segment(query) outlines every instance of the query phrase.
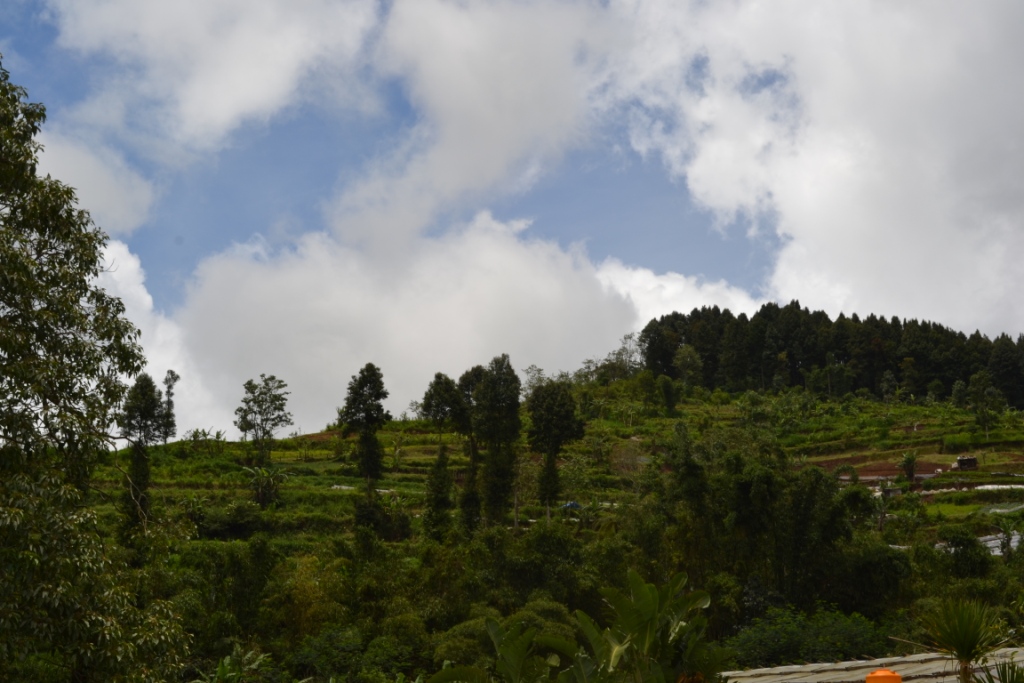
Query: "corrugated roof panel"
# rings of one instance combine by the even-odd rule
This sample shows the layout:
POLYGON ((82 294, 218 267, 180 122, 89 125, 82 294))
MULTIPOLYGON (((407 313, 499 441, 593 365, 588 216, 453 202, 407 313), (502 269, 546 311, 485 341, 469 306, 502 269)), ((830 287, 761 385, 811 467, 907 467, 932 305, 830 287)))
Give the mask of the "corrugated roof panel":
MULTIPOLYGON (((924 683, 956 683, 956 664, 951 658, 938 653, 925 653, 898 657, 890 657, 872 660, 860 660, 832 663, 819 663, 803 665, 791 665, 742 671, 724 672, 724 676, 732 683, 862 683, 868 674, 878 669, 886 668, 900 674, 904 681, 920 681, 924 683)), ((1024 664, 1024 648, 1005 648, 992 653, 988 659, 989 666, 1007 659, 1014 658, 1024 664)))

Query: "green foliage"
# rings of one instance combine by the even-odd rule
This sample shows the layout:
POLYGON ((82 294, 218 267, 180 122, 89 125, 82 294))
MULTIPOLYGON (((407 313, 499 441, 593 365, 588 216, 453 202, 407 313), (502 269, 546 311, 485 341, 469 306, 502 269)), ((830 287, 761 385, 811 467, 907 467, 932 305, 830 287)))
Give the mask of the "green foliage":
POLYGON ((194 636, 195 655, 203 659, 223 657, 231 653, 234 645, 254 629, 261 610, 260 601, 273 569, 279 558, 264 536, 258 535, 247 541, 195 541, 184 546, 177 562, 182 582, 182 590, 176 601, 181 606, 186 626, 194 636))
POLYGON ((744 668, 766 667, 799 662, 830 662, 874 656, 881 656, 887 652, 888 644, 885 632, 860 614, 847 615, 835 610, 820 608, 809 616, 789 608, 770 608, 763 618, 755 619, 752 624, 727 641, 729 646, 735 651, 738 665, 744 668))
POLYGON ((577 611, 577 618, 586 640, 587 649, 578 651, 573 658, 570 667, 558 677, 562 683, 592 681, 628 681, 632 683, 688 680, 692 677, 709 681, 716 680, 730 653, 709 644, 705 639, 706 619, 699 613, 710 604, 710 597, 702 591, 684 592, 687 577, 680 572, 660 588, 644 582, 632 569, 627 576, 628 592, 606 587, 601 592, 612 609, 612 624, 602 631, 587 614, 577 611))
POLYGON ((502 354, 491 361, 473 392, 474 423, 475 431, 488 448, 505 446, 516 442, 520 436, 521 422, 519 411, 521 383, 511 364, 507 354, 502 354))
POLYGON ((356 376, 351 377, 344 406, 338 410, 338 420, 347 428, 358 432, 357 459, 359 474, 367 480, 367 486, 371 487, 371 482, 381 477, 383 465, 383 450, 375 434, 381 427, 392 419, 390 413, 383 408, 383 401, 390 395, 384 386, 381 370, 371 363, 367 363, 356 376))
POLYGON ((538 497, 540 501, 545 507, 548 520, 550 520, 550 509, 552 504, 556 504, 561 490, 561 486, 557 462, 557 456, 552 453, 545 453, 540 474, 538 478, 538 497))
POLYGON ((379 368, 372 363, 367 363, 349 382, 345 403, 338 411, 339 422, 360 433, 376 433, 381 427, 392 419, 390 413, 383 408, 383 402, 390 394, 384 386, 382 373, 379 368))
POLYGON ((467 435, 471 430, 471 418, 465 396, 453 379, 442 373, 436 373, 427 390, 421 403, 421 415, 432 422, 443 431, 452 429, 467 435))
POLYGON ((291 393, 284 390, 288 384, 272 375, 261 374, 259 384, 250 379, 245 382, 242 403, 236 410, 235 426, 245 435, 251 434, 253 443, 256 449, 256 458, 253 464, 262 467, 269 462, 274 433, 281 428, 292 424, 292 415, 286 410, 287 396, 291 393))
POLYGON ((947 559, 951 575, 958 578, 984 578, 992 568, 992 558, 987 549, 978 539, 971 529, 965 525, 951 524, 943 526, 938 529, 938 537, 944 543, 943 550, 944 554, 947 559))
POLYGON ((164 444, 176 435, 177 428, 173 401, 174 389, 178 381, 180 381, 180 375, 172 369, 168 369, 163 380, 164 388, 164 400, 160 433, 161 438, 164 444))
POLYGON ((356 452, 358 472, 361 477, 365 478, 368 482, 380 479, 383 471, 383 449, 374 431, 365 431, 358 434, 356 452))
POLYGON ((450 511, 452 507, 451 493, 453 483, 452 476, 448 468, 447 446, 443 444, 439 446, 437 458, 426 483, 427 493, 426 509, 423 519, 424 529, 429 536, 437 540, 443 538, 450 525, 450 511))
POLYGON ((243 652, 241 646, 236 644, 234 651, 220 660, 215 670, 211 673, 194 680, 192 683, 243 683, 253 680, 253 676, 259 673, 269 663, 269 656, 256 650, 243 652))
POLYGON ((132 590, 131 573, 115 560, 97 533, 96 517, 84 507, 83 491, 88 488, 93 468, 107 449, 115 411, 127 391, 121 377, 137 375, 144 364, 137 331, 124 316, 124 305, 97 285, 106 236, 94 226, 87 212, 76 208, 74 191, 56 180, 35 174, 40 145, 35 139, 45 118, 44 107, 26 102, 26 91, 10 82, 8 72, 0 66, 0 567, 0 680, 33 680, 42 676, 40 667, 57 668, 68 679, 138 681, 173 677, 179 671, 188 643, 169 601, 154 600, 142 605, 132 590))
POLYGON ((146 448, 140 443, 134 443, 130 449, 130 464, 128 472, 125 478, 125 490, 121 498, 121 509, 125 519, 119 531, 122 543, 127 543, 135 533, 145 531, 150 515, 150 496, 149 492, 150 478, 150 469, 149 458, 146 448))
POLYGON ((993 384, 992 375, 984 368, 971 376, 967 391, 968 397, 972 411, 975 416, 976 424, 985 431, 987 440, 991 428, 998 423, 999 415, 1005 405, 1005 399, 1002 394, 993 384))
POLYGON ((224 506, 204 508, 202 522, 197 524, 200 538, 224 540, 246 539, 258 532, 265 529, 266 525, 261 514, 261 508, 252 501, 240 501, 224 506))
POLYGON ((520 380, 511 365, 507 353, 493 359, 473 390, 473 419, 474 431, 487 446, 487 457, 484 465, 483 480, 483 506, 489 523, 497 523, 504 519, 510 507, 517 453, 514 444, 518 441, 521 427, 520 408, 520 380))
POLYGON ((262 467, 244 467, 243 469, 249 476, 249 486, 253 493, 254 501, 261 509, 265 509, 279 499, 280 484, 287 480, 287 475, 280 471, 262 467))
POLYGON ((998 662, 996 664, 982 668, 980 672, 975 674, 975 680, 979 683, 1024 683, 1024 667, 1019 664, 1011 657, 1010 659, 998 662))
POLYGON ((118 418, 122 437, 133 443, 137 443, 144 447, 154 443, 162 438, 167 428, 166 408, 161 390, 157 389, 154 380, 146 373, 140 373, 126 395, 122 412, 118 418))
POLYGON ((557 457, 567 443, 580 439, 584 434, 584 424, 577 414, 577 407, 571 386, 567 381, 548 381, 537 384, 526 403, 531 425, 527 437, 530 448, 544 456, 543 465, 539 481, 539 500, 547 509, 547 515, 550 520, 550 506, 557 502, 560 486, 557 465, 557 457))
POLYGON ((670 378, 664 375, 657 377, 656 383, 659 395, 663 404, 666 416, 671 416, 675 414, 676 406, 679 400, 679 393, 677 390, 676 383, 670 378))
POLYGON ((908 481, 913 482, 915 478, 918 457, 916 452, 909 452, 903 454, 898 466, 908 481))
POLYGON ((973 440, 970 434, 962 433, 942 436, 942 453, 957 454, 969 451, 973 445, 973 440))
MULTIPOLYGON (((438 373, 424 397, 421 419, 387 423, 365 443, 396 449, 389 469, 336 456, 359 451, 362 438, 334 431, 280 440, 274 457, 290 477, 283 504, 259 508, 244 489, 237 464, 248 448, 202 431, 169 448, 151 446, 149 463, 166 499, 187 501, 176 514, 196 524, 201 540, 184 543, 136 574, 136 604, 172 599, 195 637, 194 671, 210 672, 237 643, 272 654, 276 663, 258 674, 263 681, 301 678, 366 683, 414 677, 447 659, 500 679, 488 618, 506 635, 535 629, 526 657, 540 657, 539 676, 577 681, 657 679, 654 661, 667 679, 690 683, 721 667, 723 656, 707 639, 742 635, 745 651, 779 662, 888 653, 900 646, 875 638, 883 630, 914 637, 899 615, 915 613, 939 590, 1007 605, 1021 593, 1016 552, 994 560, 973 539, 995 526, 985 504, 1020 502, 1020 491, 981 490, 879 499, 856 478, 858 468, 899 466, 901 453, 919 454, 918 469, 952 460, 934 450, 944 437, 967 430, 973 415, 950 406, 912 398, 933 370, 911 351, 900 350, 897 365, 887 367, 880 352, 870 373, 876 389, 887 368, 900 377, 892 403, 881 403, 865 388, 840 400, 824 400, 856 386, 867 360, 828 354, 814 372, 791 366, 798 353, 784 319, 801 312, 785 306, 748 344, 756 353, 712 349, 708 340, 747 324, 699 311, 700 322, 725 325, 687 329, 685 343, 701 356, 704 388, 690 387, 679 412, 666 419, 664 388, 683 383, 638 367, 628 345, 571 376, 557 379, 591 419, 580 441, 560 444, 556 458, 544 454, 545 475, 586 504, 545 520, 533 486, 542 464, 522 455, 525 444, 542 451, 537 433, 547 417, 560 429, 572 427, 577 411, 535 410, 551 380, 531 369, 524 404, 503 416, 526 421, 527 437, 497 443, 486 421, 492 370, 512 370, 502 358, 466 371, 457 383, 438 373), (715 599, 713 608, 693 610, 683 630, 688 636, 668 646, 644 646, 647 631, 629 632, 612 611, 589 629, 569 611, 602 615, 601 585, 632 570, 642 577, 666 577, 683 570, 715 599), (743 363, 763 377, 767 393, 724 379, 743 363), (964 513, 965 528, 954 533, 937 528, 934 511, 964 513), (510 490, 522 506, 516 528, 505 527, 510 490), (481 493, 505 507, 488 509, 489 526, 479 529, 481 493), (459 528, 450 525, 454 481, 461 482, 459 528), (422 535, 410 536, 415 518, 422 519, 422 535), (613 669, 601 663, 614 651, 619 658, 613 669), (379 478, 362 491, 367 471, 379 478), (251 555, 256 545, 265 548, 259 563, 251 555), (776 345, 761 357, 760 340, 776 345)), ((927 480, 932 488, 1011 481, 999 472, 1021 471, 1017 446, 1024 438, 1018 415, 1009 411, 978 457, 983 470, 927 480)), ((117 509, 105 501, 96 506, 101 535, 116 538, 117 509)), ((114 490, 122 478, 109 458, 96 472, 97 488, 114 490)), ((48 654, 31 656, 33 672, 51 664, 48 654)), ((979 337, 973 366, 985 363, 984 346, 979 337)), ((634 601, 627 583, 614 588, 634 601)))
POLYGON ((537 632, 535 628, 528 628, 521 624, 517 624, 506 630, 495 619, 486 619, 486 627, 496 652, 493 678, 484 668, 473 666, 452 666, 443 669, 428 679, 428 683, 489 683, 493 680, 501 681, 505 683, 535 683, 548 680, 549 669, 558 662, 557 658, 544 658, 537 654, 537 632))
POLYGON ((527 436, 530 448, 536 452, 544 454, 558 454, 566 444, 582 438, 584 434, 584 425, 577 413, 577 407, 571 385, 565 381, 546 381, 535 387, 526 403, 526 410, 530 417, 530 426, 527 436))
POLYGON ((947 654, 958 662, 958 676, 961 683, 971 683, 974 665, 986 655, 1006 643, 1007 639, 995 611, 986 605, 975 601, 957 600, 946 600, 941 603, 936 610, 923 619, 922 624, 927 635, 927 645, 940 652, 947 654))
POLYGON ((677 377, 682 381, 684 386, 688 388, 701 385, 703 367, 703 363, 697 351, 691 345, 681 344, 673 356, 672 365, 677 373, 677 377))
POLYGON ((354 627, 339 627, 335 626, 325 629, 315 636, 307 636, 292 655, 292 668, 299 676, 318 676, 324 679, 330 676, 340 676, 346 673, 360 668, 363 647, 361 633, 354 627))
POLYGON ((150 465, 147 447, 163 437, 168 429, 168 410, 160 391, 147 373, 140 373, 126 395, 122 412, 118 417, 122 437, 129 441, 131 458, 129 469, 125 478, 125 491, 121 499, 121 506, 125 521, 119 530, 122 543, 128 542, 134 532, 145 530, 150 513, 150 465))
POLYGON ((966 408, 968 401, 968 388, 966 383, 962 379, 958 379, 952 384, 951 399, 951 403, 958 408, 966 408))
POLYGON ((359 527, 373 530, 379 538, 390 541, 398 541, 409 537, 411 533, 411 519, 407 510, 403 507, 401 499, 396 496, 392 496, 384 499, 371 488, 367 490, 367 494, 356 501, 355 506, 354 522, 359 527))

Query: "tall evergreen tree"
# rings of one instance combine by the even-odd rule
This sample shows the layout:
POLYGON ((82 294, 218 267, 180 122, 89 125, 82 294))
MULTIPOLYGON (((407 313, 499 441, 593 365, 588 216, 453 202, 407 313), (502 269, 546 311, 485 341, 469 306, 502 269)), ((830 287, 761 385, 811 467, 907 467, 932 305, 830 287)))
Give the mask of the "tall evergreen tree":
POLYGON ((564 445, 583 436, 584 432, 583 421, 577 416, 577 407, 570 384, 564 381, 548 381, 536 387, 527 402, 526 407, 532 423, 528 432, 528 442, 531 449, 543 455, 543 464, 539 479, 539 492, 540 502, 545 505, 548 519, 550 519, 550 508, 556 501, 561 490, 557 466, 557 459, 564 445))
POLYGON ((441 444, 438 449, 438 454, 427 480, 426 485, 427 490, 426 509, 423 519, 424 528, 427 534, 436 540, 441 540, 450 526, 450 511, 452 507, 451 493, 453 481, 448 467, 449 463, 446 444, 441 444))
POLYGON ((484 366, 476 365, 465 372, 459 377, 458 388, 462 396, 463 409, 459 414, 460 419, 456 430, 467 438, 465 444, 468 465, 462 491, 459 499, 460 517, 464 528, 468 531, 473 531, 480 522, 482 504, 479 488, 478 474, 480 462, 476 433, 474 426, 475 402, 474 398, 476 389, 480 384, 486 372, 484 366))
POLYGON ((368 490, 372 485, 372 481, 381 478, 383 452, 376 435, 377 431, 385 424, 392 419, 390 414, 383 406, 383 401, 390 395, 385 387, 380 369, 372 363, 367 363, 350 381, 344 406, 338 410, 338 419, 346 428, 358 432, 358 452, 357 457, 360 475, 366 478, 368 490))
POLYGON ((454 430, 467 436, 472 431, 469 411, 464 394, 454 380, 442 373, 438 372, 428 387, 421 404, 421 415, 435 424, 440 432, 454 430))
POLYGON ((971 409, 975 416, 976 424, 985 431, 988 440, 990 430, 998 421, 1001 412, 1005 405, 1005 400, 1002 394, 993 384, 992 377, 988 370, 982 369, 972 375, 967 390, 971 409))
POLYGON ((175 386, 181 378, 173 369, 169 369, 167 372, 163 381, 164 387, 164 404, 163 419, 161 429, 161 436, 164 444, 176 435, 176 420, 174 410, 174 403, 173 399, 175 386))
POLYGON ((1024 408, 1024 359, 1019 348, 1008 335, 1002 334, 993 342, 992 349, 987 368, 993 380, 993 384, 1002 394, 1010 405, 1016 408, 1024 408))
POLYGON ((127 394, 122 412, 118 420, 121 430, 121 436, 129 441, 131 458, 125 484, 125 491, 122 497, 122 511, 125 517, 121 530, 122 541, 130 543, 133 532, 145 529, 150 513, 149 485, 150 481, 149 446, 162 438, 166 421, 164 399, 151 376, 141 372, 127 394))
POLYGON ((503 519, 510 508, 515 472, 515 444, 519 439, 521 424, 519 413, 521 383, 505 353, 491 361, 473 393, 474 401, 473 424, 476 432, 487 448, 487 456, 484 465, 483 500, 487 518, 490 523, 496 523, 503 519))

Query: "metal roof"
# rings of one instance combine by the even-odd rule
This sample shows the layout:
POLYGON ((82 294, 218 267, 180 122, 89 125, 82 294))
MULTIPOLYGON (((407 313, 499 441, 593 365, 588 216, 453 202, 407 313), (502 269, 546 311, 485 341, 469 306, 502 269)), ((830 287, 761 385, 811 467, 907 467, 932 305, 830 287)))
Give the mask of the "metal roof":
MULTIPOLYGON (((955 661, 946 655, 935 653, 921 654, 868 660, 783 666, 768 668, 726 672, 722 676, 730 683, 777 683, 788 682, 811 683, 864 683, 867 675, 878 669, 889 669, 901 675, 904 681, 922 681, 928 683, 957 683, 955 661)), ((991 653, 985 663, 990 666, 1008 659, 1015 659, 1024 665, 1024 648, 1004 648, 991 653)))

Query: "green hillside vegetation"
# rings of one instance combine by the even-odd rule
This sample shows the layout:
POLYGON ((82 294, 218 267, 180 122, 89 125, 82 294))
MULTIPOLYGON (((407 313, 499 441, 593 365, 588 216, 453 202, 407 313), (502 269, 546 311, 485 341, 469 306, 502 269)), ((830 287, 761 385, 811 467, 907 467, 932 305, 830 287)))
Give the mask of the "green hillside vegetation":
MULTIPOLYGON (((731 393, 679 386, 680 400, 670 408, 645 397, 646 376, 639 363, 619 379, 603 382, 590 369, 565 378, 586 420, 582 437, 565 445, 557 460, 561 492, 549 523, 538 492, 544 458, 527 447, 530 415, 523 404, 512 491, 519 506, 469 532, 457 509, 470 469, 469 438, 410 416, 384 423, 376 435, 382 453, 381 472, 370 495, 359 463, 360 433, 335 425, 320 433, 276 439, 266 471, 282 475, 277 499, 263 508, 254 501, 253 445, 194 429, 181 440, 149 450, 155 518, 192 522, 196 531, 167 557, 164 590, 179 603, 193 641, 190 661, 196 676, 237 648, 271 655, 260 666, 267 680, 372 680, 432 674, 446 662, 487 667, 495 656, 485 628, 489 617, 511 629, 519 620, 552 634, 583 640, 575 609, 601 620, 607 608, 600 589, 623 586, 629 569, 657 585, 683 570, 691 586, 710 593, 706 639, 733 648, 731 665, 753 666, 902 652, 909 646, 888 636, 920 641, 915 624, 939 598, 955 595, 996 604, 1009 624, 1018 625, 1024 560, 1016 551, 992 557, 977 537, 1013 533, 1022 520, 1024 488, 977 489, 982 485, 1024 485, 1024 419, 1012 407, 1001 411, 985 436, 970 405, 958 409, 948 401, 894 400, 851 394, 832 400, 798 387, 780 391, 731 393), (448 463, 449 503, 429 530, 431 482, 442 447, 448 463), (962 455, 978 458, 977 472, 950 469, 962 455), (914 463, 914 482, 904 472, 908 459, 914 463), (894 493, 880 498, 866 484, 894 493)), ((116 528, 121 515, 115 503, 131 454, 122 450, 95 471, 96 509, 107 528, 116 528)), ((614 363, 621 350, 592 367, 614 363)))

